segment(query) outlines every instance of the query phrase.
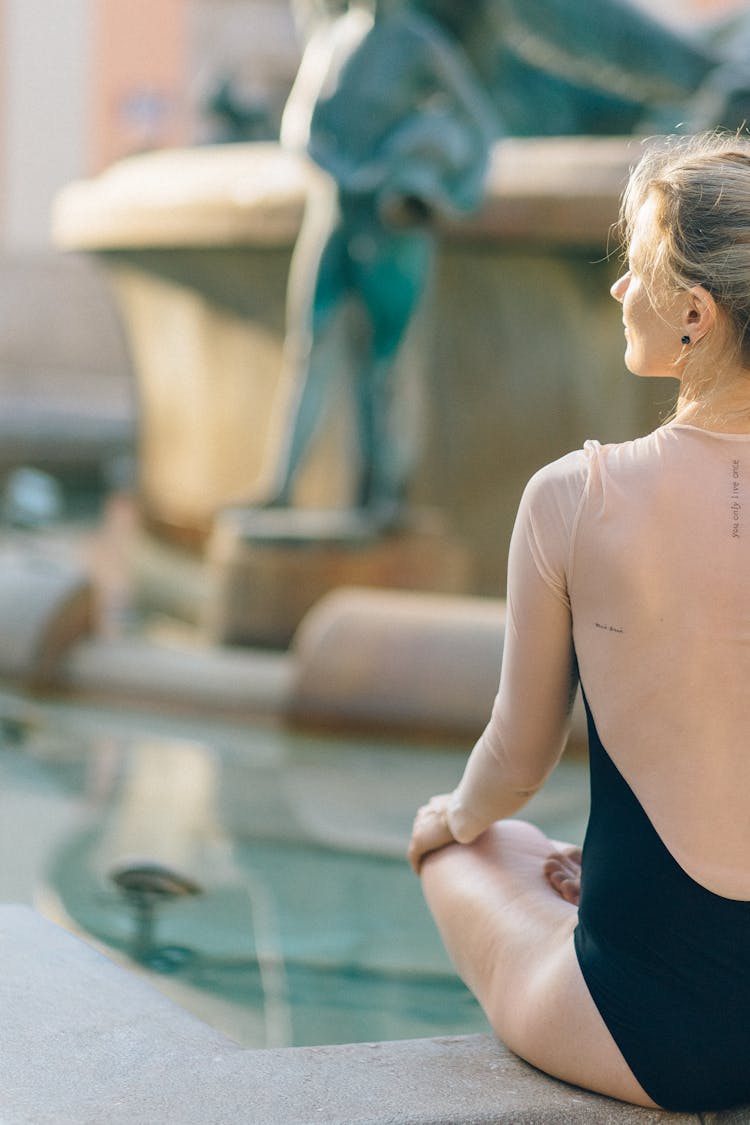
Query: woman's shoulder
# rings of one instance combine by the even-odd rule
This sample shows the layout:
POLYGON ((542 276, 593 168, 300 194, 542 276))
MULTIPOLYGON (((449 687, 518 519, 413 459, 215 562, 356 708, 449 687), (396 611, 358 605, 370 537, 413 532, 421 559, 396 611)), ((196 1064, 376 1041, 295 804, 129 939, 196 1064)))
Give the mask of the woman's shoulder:
POLYGON ((584 447, 570 452, 538 469, 529 480, 524 491, 520 508, 521 513, 526 512, 528 516, 541 526, 563 525, 571 528, 587 489, 591 473, 593 451, 587 442, 584 447))
POLYGON ((587 494, 592 495, 606 488, 607 482, 615 478, 633 474, 640 475, 660 470, 669 454, 676 437, 667 427, 662 427, 646 435, 617 443, 603 443, 596 439, 586 440, 581 448, 574 450, 547 464, 535 472, 527 485, 526 500, 535 506, 551 503, 566 512, 577 508, 587 494))
POLYGON ((667 423, 644 435, 623 442, 603 444, 597 441, 587 441, 584 446, 589 458, 589 473, 602 479, 613 477, 620 478, 646 476, 653 473, 663 473, 671 463, 679 467, 685 460, 694 461, 697 451, 693 448, 691 428, 667 423))
POLYGON ((601 448, 598 442, 588 440, 583 447, 569 452, 553 461, 546 464, 537 470, 530 479, 529 484, 536 486, 546 486, 553 487, 557 485, 567 486, 585 483, 590 470, 594 447, 601 448))
POLYGON ((597 441, 587 441, 582 448, 576 449, 541 467, 534 473, 527 484, 526 491, 531 497, 547 494, 555 494, 579 498, 585 489, 597 456, 597 452, 602 448, 597 441))

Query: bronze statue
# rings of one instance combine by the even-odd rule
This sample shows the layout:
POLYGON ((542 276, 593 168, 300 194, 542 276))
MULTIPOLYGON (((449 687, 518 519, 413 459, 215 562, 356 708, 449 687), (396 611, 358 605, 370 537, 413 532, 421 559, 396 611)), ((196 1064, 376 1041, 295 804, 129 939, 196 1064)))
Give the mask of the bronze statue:
POLYGON ((704 128, 706 113, 730 126, 747 118, 750 104, 741 66, 723 72, 720 54, 677 36, 623 0, 371 0, 296 0, 296 11, 310 38, 282 122, 282 143, 302 149, 331 176, 329 185, 312 194, 290 272, 286 370, 288 392, 280 446, 275 452, 261 506, 291 505, 296 477, 321 419, 331 365, 330 338, 347 330, 341 315, 345 303, 355 301, 364 319, 364 333, 355 351, 359 462, 355 505, 389 521, 404 500, 409 468, 393 456, 390 401, 395 360, 429 273, 434 248, 433 217, 469 212, 480 204, 491 143, 499 136, 562 133, 618 133, 674 127, 681 121, 704 128))

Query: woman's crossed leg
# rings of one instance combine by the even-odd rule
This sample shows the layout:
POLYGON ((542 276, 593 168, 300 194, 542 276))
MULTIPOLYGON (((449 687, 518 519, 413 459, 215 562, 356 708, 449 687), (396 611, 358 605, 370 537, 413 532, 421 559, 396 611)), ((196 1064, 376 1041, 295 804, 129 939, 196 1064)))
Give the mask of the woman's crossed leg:
POLYGON ((573 943, 578 908, 554 887, 560 863, 549 858, 562 849, 534 826, 523 821, 505 820, 495 824, 470 845, 452 844, 426 855, 420 871, 425 895, 447 949, 460 976, 478 998, 496 1035, 515 1053, 551 1075, 580 1086, 639 1105, 654 1106, 629 1069, 590 996, 577 961, 573 943))

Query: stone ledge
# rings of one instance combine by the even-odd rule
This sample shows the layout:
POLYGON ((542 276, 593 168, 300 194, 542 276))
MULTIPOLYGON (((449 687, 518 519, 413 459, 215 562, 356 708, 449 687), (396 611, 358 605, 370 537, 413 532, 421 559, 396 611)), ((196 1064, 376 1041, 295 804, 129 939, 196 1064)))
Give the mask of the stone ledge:
POLYGON ((565 137, 507 138, 494 145, 487 178, 485 201, 476 213, 456 221, 442 223, 443 234, 451 241, 468 240, 501 242, 506 245, 537 245, 586 248, 607 246, 612 225, 618 217, 620 199, 631 166, 639 160, 642 141, 639 137, 565 137))
POLYGON ((673 1125, 702 1121, 714 1125, 740 1125, 746 1114, 678 1115, 636 1108, 549 1079, 511 1054, 489 1035, 271 1050, 244 1050, 181 1009, 77 939, 23 906, 0 906, 1 995, 4 1018, 4 1046, 0 1058, 3 1125, 100 1125, 198 1125, 312 1125, 313 1121, 331 1125, 560 1125, 560 1121, 596 1125, 673 1125))
POLYGON ((0 674, 34 688, 48 686, 56 680, 60 658, 74 642, 92 633, 95 616, 95 600, 93 587, 86 570, 75 561, 38 549, 14 549, 7 545, 0 549, 0 674))
MULTIPOLYGON (((131 157, 118 163, 94 179, 68 184, 55 200, 52 237, 61 249, 95 251, 142 247, 215 246, 291 246, 296 239, 310 181, 321 173, 308 161, 272 143, 261 143, 174 150, 131 157)), ((623 137, 504 138, 494 145, 487 181, 486 200, 478 212, 469 218, 440 223, 447 237, 541 242, 589 247, 605 245, 630 165, 637 161, 639 139, 623 137)))
POLYGON ((700 1121, 700 1117, 641 1109, 552 1080, 518 1059, 489 1035, 255 1052, 252 1064, 255 1089, 253 1096, 260 1122, 277 1125, 307 1125, 316 1120, 330 1125, 562 1125, 674 1125, 700 1121))
POLYGON ((452 596, 401 590, 383 590, 360 586, 337 588, 318 601, 303 619, 292 644, 293 676, 288 711, 296 720, 327 725, 446 732, 478 736, 488 720, 499 681, 505 621, 505 603, 498 599, 452 596))
MULTIPOLYGON (((362 587, 339 587, 319 600, 303 619, 293 641, 288 714, 296 720, 326 726, 392 730, 401 732, 440 733, 478 737, 488 720, 499 681, 505 628, 505 601, 498 599, 362 587)), ((570 747, 580 750, 587 746, 586 718, 579 692, 573 712, 570 747)))

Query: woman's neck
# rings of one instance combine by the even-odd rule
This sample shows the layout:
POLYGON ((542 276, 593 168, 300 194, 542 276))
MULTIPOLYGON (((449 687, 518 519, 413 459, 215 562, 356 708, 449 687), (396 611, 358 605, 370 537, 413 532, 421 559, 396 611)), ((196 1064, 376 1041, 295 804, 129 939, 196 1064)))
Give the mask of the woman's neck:
POLYGON ((723 378, 719 384, 714 383, 710 388, 704 390, 699 386, 693 388, 692 393, 683 385, 675 408, 674 421, 709 430, 728 433, 750 433, 750 370, 742 368, 723 378))

